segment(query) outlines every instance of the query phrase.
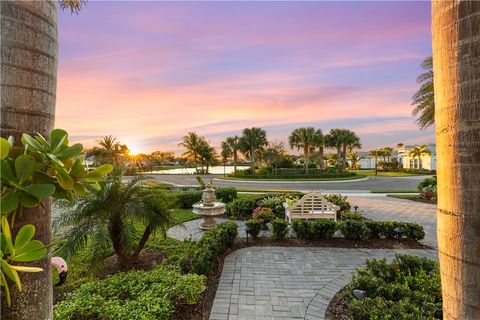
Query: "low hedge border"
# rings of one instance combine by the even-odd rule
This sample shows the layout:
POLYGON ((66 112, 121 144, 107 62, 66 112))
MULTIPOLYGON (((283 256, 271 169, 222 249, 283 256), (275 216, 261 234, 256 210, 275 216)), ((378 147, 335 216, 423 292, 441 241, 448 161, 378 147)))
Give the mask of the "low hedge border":
POLYGON ((294 219, 291 226, 298 238, 307 240, 316 239, 325 239, 333 237, 335 231, 340 230, 346 239, 355 240, 380 239, 380 238, 393 239, 403 239, 416 241, 421 240, 426 236, 422 225, 413 223, 390 221, 355 220, 347 220, 334 222, 330 220, 323 220, 307 221, 294 219))

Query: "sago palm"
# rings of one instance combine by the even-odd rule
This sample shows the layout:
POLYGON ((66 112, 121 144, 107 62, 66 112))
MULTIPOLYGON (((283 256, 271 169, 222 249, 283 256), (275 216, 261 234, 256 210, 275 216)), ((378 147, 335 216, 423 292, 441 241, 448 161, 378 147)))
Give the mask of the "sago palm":
POLYGON ((434 124, 435 112, 434 89, 434 83, 433 62, 432 55, 424 59, 421 65, 425 72, 421 74, 417 77, 417 82, 420 86, 417 92, 412 96, 412 105, 415 107, 412 112, 413 116, 417 117, 416 123, 422 130, 434 124))
POLYGON ((250 159, 251 163, 251 168, 252 174, 255 174, 256 157, 258 152, 262 150, 268 143, 265 130, 259 128, 254 127, 250 128, 246 128, 243 130, 243 134, 241 138, 240 137, 241 150, 245 155, 246 157, 250 159))
POLYGON ((297 148, 297 150, 303 149, 304 163, 305 170, 305 174, 308 174, 308 168, 310 151, 313 149, 317 142, 316 131, 313 127, 307 127, 305 128, 298 128, 293 131, 288 138, 290 147, 292 148, 297 148))
POLYGON ((65 208, 60 216, 54 220, 55 230, 59 230, 59 237, 65 239, 66 243, 58 250, 58 254, 69 259, 89 244, 90 263, 92 267, 113 253, 117 255, 120 266, 124 267, 130 262, 136 259, 152 233, 158 230, 165 230, 174 220, 171 211, 171 202, 161 193, 153 191, 145 187, 145 177, 136 177, 127 183, 122 182, 121 175, 116 175, 108 179, 102 186, 101 190, 91 193, 79 201, 71 208, 65 208))

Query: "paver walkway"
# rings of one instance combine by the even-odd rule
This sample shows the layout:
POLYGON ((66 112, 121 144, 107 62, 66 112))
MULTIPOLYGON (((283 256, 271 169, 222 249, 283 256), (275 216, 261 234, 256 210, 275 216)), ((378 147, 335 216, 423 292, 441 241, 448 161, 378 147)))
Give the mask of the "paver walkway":
POLYGON ((364 264, 366 259, 387 257, 392 258, 395 253, 407 253, 436 258, 436 250, 406 250, 323 248, 275 247, 249 247, 234 252, 227 256, 210 316, 210 320, 262 320, 293 319, 323 319, 328 305, 335 294, 348 283, 356 267, 364 264))

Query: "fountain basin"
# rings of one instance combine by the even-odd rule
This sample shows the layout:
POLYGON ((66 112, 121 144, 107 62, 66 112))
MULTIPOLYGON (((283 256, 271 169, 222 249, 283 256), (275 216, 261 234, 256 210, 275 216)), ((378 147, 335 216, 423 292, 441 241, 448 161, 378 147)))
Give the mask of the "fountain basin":
POLYGON ((201 201, 193 205, 193 212, 203 216, 203 221, 199 225, 200 229, 204 230, 208 230, 214 227, 216 223, 214 218, 221 215, 225 213, 225 204, 221 202, 214 202, 210 204, 206 204, 201 201))

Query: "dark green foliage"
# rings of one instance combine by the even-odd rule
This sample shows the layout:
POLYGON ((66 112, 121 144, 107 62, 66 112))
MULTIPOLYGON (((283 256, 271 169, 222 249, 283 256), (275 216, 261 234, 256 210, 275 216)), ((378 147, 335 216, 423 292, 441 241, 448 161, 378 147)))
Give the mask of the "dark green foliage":
POLYGON ((195 304, 199 301, 200 295, 205 287, 205 277, 193 274, 182 275, 178 270, 171 268, 158 267, 149 271, 134 271, 123 273, 119 273, 102 280, 92 281, 83 285, 64 300, 56 305, 54 311, 54 318, 63 320, 74 319, 142 319, 146 320, 161 319, 170 319, 179 304, 195 304))
POLYGON ((233 200, 237 198, 237 189, 233 187, 217 187, 215 190, 215 195, 217 199, 217 200, 221 201, 225 203, 229 203, 233 201, 233 200))
POLYGON ((295 232, 298 238, 311 240, 312 239, 322 239, 331 238, 334 234, 337 228, 337 225, 335 221, 322 219, 322 220, 309 221, 299 220, 292 220, 292 228, 295 232))
POLYGON ((347 220, 339 222, 339 223, 338 227, 346 239, 355 240, 364 240, 368 238, 370 233, 370 229, 367 226, 363 221, 355 220, 347 220))
POLYGON ((353 212, 348 211, 344 212, 340 212, 340 219, 343 220, 365 220, 366 218, 359 212, 353 212))
POLYGON ((424 239, 425 233, 422 226, 418 224, 414 223, 399 222, 391 221, 372 221, 366 220, 365 223, 370 230, 370 238, 380 238, 382 237, 390 239, 403 239, 414 240, 418 241, 424 239))
POLYGON ((262 228, 263 222, 260 220, 252 219, 245 221, 246 228, 247 226, 248 233, 255 238, 257 237, 260 232, 262 228))
POLYGON ((227 203, 226 210, 226 215, 230 217, 238 218, 242 218, 246 219, 251 217, 254 209, 257 207, 256 203, 257 201, 253 199, 235 199, 235 200, 228 204, 227 203))
POLYGON ((286 220, 280 219, 276 219, 271 221, 272 232, 271 237, 272 240, 281 240, 285 238, 288 232, 288 223, 286 220))
POLYGON ((283 204, 282 198, 275 196, 268 196, 263 198, 258 201, 258 205, 261 207, 270 208, 273 212, 277 218, 283 219, 285 216, 285 208, 283 204))
POLYGON ((396 255, 392 262, 388 263, 386 259, 368 260, 365 268, 358 269, 351 282, 347 287, 343 297, 347 302, 351 318, 355 320, 380 319, 442 319, 442 307, 441 288, 438 264, 435 260, 409 255, 396 255), (359 300, 354 297, 352 293, 354 289, 365 290, 367 295, 365 299, 359 300))
POLYGON ((327 201, 340 207, 340 212, 345 212, 350 211, 351 207, 351 205, 347 200, 347 196, 343 196, 340 194, 328 194, 324 195, 324 197, 327 201))
POLYGON ((192 241, 188 241, 181 245, 177 246, 169 253, 167 255, 166 263, 177 265, 186 273, 208 274, 211 270, 220 252, 226 248, 232 245, 237 235, 237 224, 233 221, 229 221, 218 225, 206 232, 198 242, 192 241))
POLYGON ((177 192, 173 192, 176 204, 179 208, 187 209, 191 209, 193 205, 194 204, 202 200, 202 191, 179 191, 177 192))

